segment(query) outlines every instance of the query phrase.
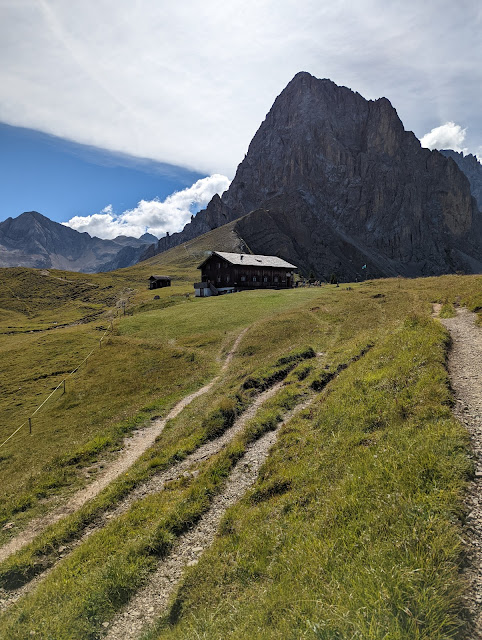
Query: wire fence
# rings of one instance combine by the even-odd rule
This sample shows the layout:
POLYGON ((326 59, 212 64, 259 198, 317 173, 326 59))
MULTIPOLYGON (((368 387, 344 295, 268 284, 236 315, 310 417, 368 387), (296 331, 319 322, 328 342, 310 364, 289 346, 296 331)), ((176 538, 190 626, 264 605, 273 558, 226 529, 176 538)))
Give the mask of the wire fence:
POLYGON ((85 358, 81 361, 79 365, 72 370, 57 386, 32 413, 27 420, 3 441, 0 445, 1 448, 24 427, 29 424, 30 434, 31 432, 31 420, 45 404, 49 401, 59 388, 63 386, 65 393, 65 384, 68 378, 74 375, 78 370, 90 357, 96 350, 96 349, 101 347, 102 342, 107 334, 113 331, 113 326, 111 321, 111 326, 103 334, 99 341, 99 346, 92 349, 85 358))

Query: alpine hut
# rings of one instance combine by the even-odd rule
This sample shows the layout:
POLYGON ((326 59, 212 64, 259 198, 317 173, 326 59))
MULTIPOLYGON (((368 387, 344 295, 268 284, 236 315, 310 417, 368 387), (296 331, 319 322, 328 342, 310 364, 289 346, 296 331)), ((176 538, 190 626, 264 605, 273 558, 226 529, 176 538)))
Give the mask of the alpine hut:
POLYGON ((171 286, 171 278, 167 276, 157 275, 151 275, 149 278, 149 290, 156 289, 171 286))
POLYGON ((194 284, 195 296, 206 296, 215 295, 248 289, 281 289, 294 287, 294 272, 297 267, 278 257, 261 255, 221 252, 215 251, 198 267, 201 271, 201 282, 194 284))

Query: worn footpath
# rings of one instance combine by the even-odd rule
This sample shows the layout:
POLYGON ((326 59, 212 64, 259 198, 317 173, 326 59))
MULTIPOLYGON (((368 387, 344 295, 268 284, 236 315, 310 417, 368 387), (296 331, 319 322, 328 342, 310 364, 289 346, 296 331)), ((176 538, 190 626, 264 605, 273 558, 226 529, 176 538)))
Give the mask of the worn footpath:
POLYGON ((482 329, 475 324, 476 315, 465 309, 458 309, 456 317, 440 320, 450 332, 452 343, 449 359, 449 373, 456 400, 454 414, 466 427, 470 435, 476 468, 475 478, 470 487, 466 502, 468 513, 465 530, 465 534, 468 552, 468 561, 463 573, 470 584, 466 603, 473 625, 469 633, 470 640, 482 640, 482 329))

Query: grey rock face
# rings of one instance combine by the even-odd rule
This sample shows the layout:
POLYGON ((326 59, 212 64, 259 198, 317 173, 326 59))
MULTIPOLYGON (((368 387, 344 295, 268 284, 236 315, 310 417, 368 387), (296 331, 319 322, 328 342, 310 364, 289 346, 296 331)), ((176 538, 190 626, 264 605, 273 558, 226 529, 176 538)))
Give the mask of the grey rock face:
POLYGON ((469 181, 472 195, 476 199, 479 210, 482 211, 482 166, 475 155, 469 154, 464 156, 463 153, 450 150, 440 150, 440 153, 449 158, 453 159, 461 171, 465 174, 469 181))
POLYGON ((434 275, 462 270, 468 272, 482 272, 482 217, 471 194, 468 180, 455 164, 438 152, 422 148, 413 133, 405 131, 396 111, 386 98, 369 101, 347 88, 302 72, 296 75, 279 96, 254 137, 229 189, 220 197, 216 195, 182 232, 160 240, 156 251, 162 251, 227 222, 239 219, 236 230, 256 253, 274 253, 322 276, 335 271, 340 278, 353 279, 365 263, 372 276, 407 275, 434 275))
POLYGON ((15 218, 9 218, 0 224, 0 267, 22 266, 37 268, 56 268, 89 273, 129 266, 136 263, 148 245, 139 239, 123 237, 120 242, 92 237, 86 233, 81 233, 51 220, 37 212, 26 212, 15 218))

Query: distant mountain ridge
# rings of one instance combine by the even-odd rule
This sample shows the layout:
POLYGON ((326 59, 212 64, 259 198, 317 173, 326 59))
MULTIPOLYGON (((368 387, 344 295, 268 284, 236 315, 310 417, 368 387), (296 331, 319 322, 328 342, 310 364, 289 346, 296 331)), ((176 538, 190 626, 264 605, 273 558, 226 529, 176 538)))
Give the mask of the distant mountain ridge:
POLYGON ((113 240, 105 240, 91 236, 87 233, 81 233, 71 228, 53 221, 38 212, 26 212, 15 218, 8 218, 0 224, 0 267, 21 266, 39 268, 53 268, 90 273, 130 266, 136 263, 149 244, 155 236, 147 233, 139 239, 121 236, 113 240))
POLYGON ((354 279, 361 275, 361 267, 366 264, 370 277, 439 275, 460 270, 469 273, 482 272, 482 216, 471 193, 469 181, 453 159, 422 147, 413 133, 406 130, 388 99, 366 100, 359 94, 326 79, 320 80, 303 71, 295 76, 278 97, 252 140, 229 188, 222 196, 215 195, 207 206, 181 232, 161 239, 142 256, 149 257, 234 220, 236 231, 254 253, 275 254, 323 277, 333 272, 343 279, 354 279))

